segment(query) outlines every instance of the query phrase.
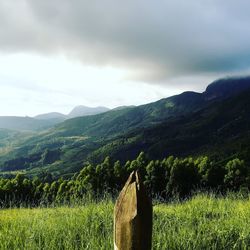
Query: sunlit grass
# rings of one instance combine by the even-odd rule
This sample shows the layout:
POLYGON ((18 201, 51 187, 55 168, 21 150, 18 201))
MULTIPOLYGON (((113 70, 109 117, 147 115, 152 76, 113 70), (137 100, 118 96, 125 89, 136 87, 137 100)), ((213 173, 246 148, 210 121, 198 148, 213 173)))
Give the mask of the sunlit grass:
MULTIPOLYGON (((112 201, 104 201, 97 203, 91 203, 84 205, 79 205, 72 207, 65 206, 52 208, 18 209, 6 209, 0 211, 0 249, 89 249, 93 250, 98 249, 113 249, 112 237, 113 223, 113 205, 112 201)), ((188 201, 182 203, 162 204, 154 206, 153 249, 247 249, 250 244, 250 199, 238 199, 233 197, 221 198, 215 198, 211 196, 199 195, 188 201)))
POLYGON ((249 225, 250 221, 250 200, 239 200, 232 198, 223 198, 217 199, 213 197, 203 196, 198 196, 183 204, 161 205, 154 208, 154 249, 246 249, 250 244, 250 229, 249 225))

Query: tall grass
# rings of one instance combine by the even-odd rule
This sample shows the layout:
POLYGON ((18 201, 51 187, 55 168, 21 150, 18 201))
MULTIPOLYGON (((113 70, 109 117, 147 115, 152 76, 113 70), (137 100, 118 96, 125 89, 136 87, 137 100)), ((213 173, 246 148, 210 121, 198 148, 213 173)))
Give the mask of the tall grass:
MULTIPOLYGON (((113 203, 110 199, 96 203, 92 201, 84 205, 66 206, 51 208, 39 208, 29 209, 25 208, 5 209, 0 211, 0 249, 77 249, 106 250, 113 249, 112 235, 113 227, 113 203)), ((207 195, 199 195, 189 200, 181 203, 163 204, 157 204, 154 209, 153 249, 248 249, 250 245, 250 198, 240 199, 236 197, 229 196, 225 198, 217 198, 207 195)))
POLYGON ((249 249, 250 245, 250 199, 239 199, 235 197, 217 198, 210 196, 198 195, 190 200, 181 204, 163 205, 158 205, 154 210, 154 249, 249 249))

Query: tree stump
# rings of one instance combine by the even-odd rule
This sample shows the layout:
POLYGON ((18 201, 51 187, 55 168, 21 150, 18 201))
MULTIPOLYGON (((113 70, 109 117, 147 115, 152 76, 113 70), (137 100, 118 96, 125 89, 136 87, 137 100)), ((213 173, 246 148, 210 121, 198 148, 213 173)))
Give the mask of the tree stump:
POLYGON ((152 204, 151 199, 148 198, 147 194, 141 179, 137 171, 133 171, 129 177, 118 198, 115 205, 114 214, 114 250, 150 250, 152 243, 152 204))

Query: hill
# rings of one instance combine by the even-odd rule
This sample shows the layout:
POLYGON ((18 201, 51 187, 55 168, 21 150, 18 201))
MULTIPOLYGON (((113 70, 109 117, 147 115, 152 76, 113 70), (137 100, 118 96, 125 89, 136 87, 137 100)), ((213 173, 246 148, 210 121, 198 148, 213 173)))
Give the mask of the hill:
POLYGON ((28 131, 40 131, 49 128, 53 126, 59 122, 61 122, 61 120, 59 121, 56 119, 50 119, 42 120, 29 117, 25 117, 7 116, 0 116, 0 128, 3 129, 13 130, 28 131))
POLYGON ((105 137, 109 136, 113 137, 133 130, 137 128, 143 128, 159 124, 168 119, 185 115, 189 113, 193 113, 215 102, 221 101, 231 96, 237 95, 250 87, 250 77, 248 78, 234 78, 217 80, 208 86, 205 92, 201 93, 192 92, 192 91, 182 93, 182 94, 163 99, 156 102, 136 107, 129 107, 121 109, 109 111, 98 115, 78 118, 68 120, 58 125, 55 129, 61 134, 72 135, 76 136, 83 133, 87 136, 96 137, 105 137))
POLYGON ((49 112, 51 113, 42 114, 38 115, 33 118, 41 120, 54 119, 60 119, 62 121, 66 119, 67 119, 67 115, 61 114, 63 113, 53 112, 49 112))
POLYGON ((67 119, 78 117, 93 115, 109 111, 111 109, 109 109, 105 107, 89 107, 81 105, 79 106, 77 106, 70 111, 69 114, 64 114, 57 112, 52 112, 38 115, 33 118, 42 120, 51 119, 58 119, 59 122, 58 123, 63 121, 67 119))
POLYGON ((248 89, 249 89, 250 83, 250 77, 234 77, 230 78, 226 78, 217 80, 212 83, 207 87, 205 92, 203 93, 206 99, 209 100, 222 98, 226 98, 244 91, 248 89))
POLYGON ((157 158, 172 154, 179 156, 209 154, 215 157, 229 157, 240 152, 246 156, 250 150, 248 144, 250 131, 249 126, 250 118, 250 78, 232 78, 215 81, 207 87, 206 91, 202 93, 188 92, 160 100, 156 102, 136 107, 130 107, 106 112, 101 114, 76 118, 67 120, 46 131, 40 132, 24 141, 0 158, 0 163, 3 171, 9 170, 24 169, 30 173, 36 173, 40 170, 53 172, 58 175, 78 171, 86 161, 96 162, 101 161, 105 156, 109 155, 116 159, 124 161, 134 158, 142 150, 149 154, 151 158, 157 158))
MULTIPOLYGON (((202 155, 207 154, 218 157, 223 158, 231 156, 235 157, 244 155, 244 158, 249 159, 248 153, 250 152, 250 90, 222 101, 214 103, 203 109, 193 113, 184 116, 169 120, 159 125, 148 128, 136 130, 110 143, 118 145, 112 155, 115 158, 120 158, 124 155, 133 153, 135 157, 142 149, 150 155, 155 158, 163 157, 167 155, 176 155, 180 156, 195 155, 202 155), (131 141, 134 143, 125 143, 131 141)), ((111 145, 107 143, 100 151, 104 150, 111 145)))
POLYGON ((109 109, 105 107, 89 107, 81 105, 76 107, 67 115, 69 119, 70 118, 79 117, 83 116, 94 115, 105 112, 109 111, 109 109))
POLYGON ((52 112, 44 114, 41 114, 34 117, 30 117, 26 116, 27 117, 9 116, 0 116, 0 129, 4 129, 22 131, 40 131, 45 130, 68 119, 75 117, 85 116, 98 114, 101 113, 108 111, 110 109, 103 107, 98 107, 94 108, 83 106, 77 106, 67 115, 62 114, 57 112, 52 112))

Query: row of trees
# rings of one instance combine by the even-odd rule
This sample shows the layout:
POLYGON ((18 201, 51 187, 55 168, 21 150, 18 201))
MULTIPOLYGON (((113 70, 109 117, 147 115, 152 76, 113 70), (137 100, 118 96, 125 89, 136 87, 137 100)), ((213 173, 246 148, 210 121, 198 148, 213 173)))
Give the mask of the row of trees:
POLYGON ((134 160, 126 162, 123 166, 119 161, 114 162, 108 157, 101 163, 97 165, 88 164, 78 173, 74 175, 71 179, 65 180, 61 178, 56 180, 49 178, 44 178, 40 179, 37 177, 30 179, 21 174, 12 179, 0 178, 0 200, 2 205, 6 205, 8 201, 23 202, 36 205, 42 202, 58 202, 81 198, 87 194, 98 195, 102 195, 107 192, 113 194, 121 189, 129 175, 134 170, 139 170, 142 177, 147 188, 153 195, 167 199, 177 197, 182 198, 191 194, 191 192, 197 189, 208 190, 213 190, 223 192, 228 190, 237 191, 241 189, 250 189, 250 173, 248 168, 244 161, 237 158, 230 160, 224 164, 211 161, 208 157, 204 157, 194 158, 190 157, 186 158, 179 158, 171 156, 162 160, 149 160, 143 152, 134 160))

